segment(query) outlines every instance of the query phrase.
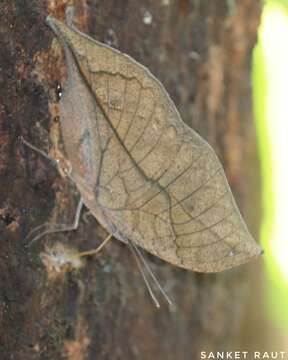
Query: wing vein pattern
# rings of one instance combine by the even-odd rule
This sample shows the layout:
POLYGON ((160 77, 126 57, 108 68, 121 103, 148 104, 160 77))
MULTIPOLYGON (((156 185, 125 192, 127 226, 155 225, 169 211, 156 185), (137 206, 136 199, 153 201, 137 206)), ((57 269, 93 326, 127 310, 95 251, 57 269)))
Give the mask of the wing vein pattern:
POLYGON ((70 86, 61 100, 62 112, 71 112, 71 100, 74 89, 78 90, 78 97, 86 97, 86 108, 79 109, 73 105, 74 116, 87 125, 89 135, 78 146, 88 146, 94 167, 77 168, 77 156, 67 154, 73 166, 75 181, 85 203, 105 227, 121 240, 129 239, 150 252, 173 264, 197 271, 209 272, 220 271, 246 262, 261 252, 250 235, 234 200, 221 165, 215 153, 205 140, 183 122, 171 99, 159 81, 144 67, 128 56, 96 41, 76 30, 50 17, 48 23, 64 45, 68 67, 68 78, 70 86), (88 141, 94 133, 93 143, 88 141))

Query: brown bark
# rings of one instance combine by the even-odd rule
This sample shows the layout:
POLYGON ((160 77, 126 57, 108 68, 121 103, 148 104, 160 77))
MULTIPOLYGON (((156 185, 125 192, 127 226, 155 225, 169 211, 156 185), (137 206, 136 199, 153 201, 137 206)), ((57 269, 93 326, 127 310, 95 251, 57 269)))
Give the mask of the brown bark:
MULTIPOLYGON (((49 12, 58 18, 63 18, 66 0, 3 0, 0 4, 1 21, 0 72, 0 233, 0 358, 7 359, 172 359, 198 359, 200 351, 224 350, 239 342, 239 332, 249 289, 249 278, 256 265, 252 264, 218 274, 203 275, 181 270, 150 256, 151 266, 178 308, 171 312, 164 303, 160 310, 156 309, 149 298, 129 249, 114 239, 99 255, 86 259, 81 269, 57 273, 49 267, 51 262, 44 244, 64 244, 67 249, 89 249, 97 246, 107 233, 89 216, 87 225, 82 217, 78 231, 47 236, 29 249, 25 238, 30 230, 45 222, 72 222, 77 200, 77 192, 67 179, 61 177, 48 161, 21 144, 20 135, 48 153, 49 145, 58 148, 57 86, 65 82, 65 63, 59 46, 52 42, 54 36, 44 23, 45 17, 49 12)), ((255 43, 260 10, 259 0, 230 1, 218 0, 173 0, 151 1, 75 0, 77 25, 82 31, 127 53, 145 65, 163 82, 185 121, 211 143, 222 160, 236 198, 256 236, 258 209, 247 212, 246 208, 257 170, 250 171, 257 165, 254 135, 251 116, 250 69, 251 51, 255 43)), ((260 202, 256 192, 254 203, 260 202)))

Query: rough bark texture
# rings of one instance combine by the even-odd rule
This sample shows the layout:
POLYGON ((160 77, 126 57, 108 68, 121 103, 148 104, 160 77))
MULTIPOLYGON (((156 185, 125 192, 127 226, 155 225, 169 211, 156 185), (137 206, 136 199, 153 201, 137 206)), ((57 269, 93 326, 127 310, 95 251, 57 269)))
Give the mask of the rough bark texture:
MULTIPOLYGON (((249 287, 249 278, 256 265, 252 264, 218 274, 203 275, 182 270, 149 256, 152 268, 177 306, 176 310, 170 311, 164 303, 160 310, 156 309, 150 300, 129 249, 117 241, 113 241, 97 256, 87 258, 79 269, 62 269, 58 272, 52 267, 53 258, 47 246, 57 249, 57 244, 64 244, 64 251, 89 249, 97 246, 107 235, 92 217, 82 218, 78 230, 74 232, 47 236, 28 249, 26 236, 31 229, 45 222, 72 222, 77 200, 77 192, 67 179, 61 177, 48 161, 23 145, 19 139, 21 135, 36 146, 53 155, 53 149, 60 147, 57 88, 65 83, 65 65, 61 49, 43 21, 49 12, 62 19, 67 0, 1 0, 0 5, 0 67, 0 287, 0 359, 167 359, 199 359, 199 351, 224 350, 237 343, 249 287)), ((75 0, 77 25, 82 31, 127 53, 148 67, 164 84, 186 122, 210 142, 222 160, 236 198, 250 226, 257 237, 257 193, 253 195, 253 211, 247 211, 252 179, 256 178, 255 141, 251 117, 250 69, 251 51, 255 43, 260 11, 259 0, 164 0, 160 1, 104 0, 75 0)))

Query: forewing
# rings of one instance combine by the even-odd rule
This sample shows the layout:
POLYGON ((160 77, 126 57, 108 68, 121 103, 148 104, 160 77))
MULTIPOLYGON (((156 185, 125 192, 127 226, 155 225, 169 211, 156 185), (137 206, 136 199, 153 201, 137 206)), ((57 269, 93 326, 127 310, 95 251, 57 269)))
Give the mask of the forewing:
POLYGON ((147 69, 129 57, 109 47, 97 42, 75 29, 70 28, 58 21, 50 18, 57 35, 67 44, 79 72, 85 81, 88 90, 94 97, 96 113, 102 115, 95 117, 100 137, 101 161, 94 191, 97 205, 105 216, 114 225, 119 238, 128 238, 152 253, 176 265, 202 272, 220 271, 246 262, 251 258, 260 254, 261 250, 251 237, 235 203, 220 163, 210 146, 182 121, 173 103, 162 86, 147 69))

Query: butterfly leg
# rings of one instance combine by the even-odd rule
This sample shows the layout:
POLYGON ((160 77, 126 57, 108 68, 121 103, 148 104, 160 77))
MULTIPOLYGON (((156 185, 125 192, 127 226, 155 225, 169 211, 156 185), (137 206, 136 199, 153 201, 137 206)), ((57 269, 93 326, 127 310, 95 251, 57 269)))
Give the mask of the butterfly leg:
POLYGON ((57 161, 46 153, 32 144, 26 140, 21 136, 20 139, 23 143, 24 144, 31 149, 44 157, 50 161, 56 166, 57 166, 57 161))
POLYGON ((75 230, 78 228, 81 211, 83 206, 83 202, 82 198, 81 198, 78 204, 75 215, 73 224, 64 224, 58 223, 60 224, 46 223, 41 225, 35 228, 30 232, 26 238, 29 242, 29 246, 31 246, 36 241, 45 235, 60 232, 66 232, 75 230))
POLYGON ((58 157, 54 158, 50 156, 45 152, 35 146, 26 140, 21 136, 20 138, 23 143, 28 147, 42 156, 50 161, 54 166, 58 168, 58 170, 62 176, 66 176, 70 177, 72 170, 71 166, 68 160, 58 151, 56 156, 58 157))
POLYGON ((108 236, 107 236, 105 240, 95 249, 90 250, 81 252, 75 255, 76 257, 80 257, 93 255, 101 251, 102 248, 109 242, 113 235, 111 234, 108 236))

